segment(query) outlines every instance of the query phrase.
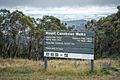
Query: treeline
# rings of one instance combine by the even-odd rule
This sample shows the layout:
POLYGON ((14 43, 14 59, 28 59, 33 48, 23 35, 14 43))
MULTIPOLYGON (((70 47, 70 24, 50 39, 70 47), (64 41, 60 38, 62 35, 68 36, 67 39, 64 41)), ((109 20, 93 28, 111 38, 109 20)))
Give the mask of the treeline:
POLYGON ((116 57, 120 58, 120 6, 117 7, 118 11, 118 12, 109 16, 99 19, 101 20, 95 21, 97 20, 92 20, 87 23, 86 28, 88 31, 95 31, 96 35, 95 44, 95 54, 96 58, 107 57, 111 57, 109 56, 116 57))
POLYGON ((51 16, 43 16, 43 18, 41 19, 39 18, 35 19, 31 17, 27 16, 21 12, 17 10, 13 12, 9 12, 11 11, 5 9, 1 9, 0 12, 0 57, 3 58, 26 58, 30 59, 32 58, 37 59, 41 59, 43 55, 43 47, 42 43, 43 39, 43 34, 45 30, 66 30, 65 24, 61 22, 58 18, 51 16))
MULTIPOLYGON (((19 11, 10 12, 10 11, 5 9, 1 9, 0 12, 0 57, 3 58, 25 58, 32 59, 30 58, 37 59, 42 59, 43 57, 43 35, 45 30, 72 30, 66 27, 67 24, 63 23, 57 18, 53 16, 43 16, 43 18, 42 19, 38 18, 36 19, 26 15, 19 11)), ((115 56, 120 57, 120 6, 118 6, 118 12, 107 17, 102 18, 99 20, 98 21, 94 20, 88 21, 88 22, 85 27, 86 29, 84 30, 89 31, 93 31, 96 33, 95 40, 95 58, 107 57, 112 56, 117 57, 115 56)))

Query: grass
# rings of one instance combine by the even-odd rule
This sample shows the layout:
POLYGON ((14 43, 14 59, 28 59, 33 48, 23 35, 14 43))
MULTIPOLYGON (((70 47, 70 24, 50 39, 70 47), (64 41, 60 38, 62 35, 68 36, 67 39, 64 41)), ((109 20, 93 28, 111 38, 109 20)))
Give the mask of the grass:
POLYGON ((95 60, 95 64, 94 71, 91 72, 89 69, 89 63, 91 62, 84 60, 86 61, 80 60, 82 61, 74 60, 49 60, 48 63, 48 69, 46 72, 44 69, 44 62, 42 61, 36 61, 24 59, 0 59, 0 80, 109 80, 116 76, 119 74, 120 64, 118 60, 102 59, 104 60, 95 60), (108 62, 112 63, 111 64, 108 68, 103 69, 102 70, 101 65, 108 62))

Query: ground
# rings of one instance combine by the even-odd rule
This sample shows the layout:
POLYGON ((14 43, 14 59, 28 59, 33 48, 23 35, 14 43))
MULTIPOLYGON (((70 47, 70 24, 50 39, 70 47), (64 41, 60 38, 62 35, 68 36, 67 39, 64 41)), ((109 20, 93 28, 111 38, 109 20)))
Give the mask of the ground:
POLYGON ((107 59, 95 60, 94 71, 90 71, 89 66, 90 68, 90 61, 88 60, 59 60, 57 59, 53 60, 49 60, 48 63, 48 69, 46 72, 44 69, 44 62, 42 61, 36 61, 24 59, 0 59, 0 80, 115 80, 120 80, 119 73, 120 75, 120 64, 118 60, 107 59))
POLYGON ((119 75, 111 79, 112 80, 120 80, 120 73, 119 75))

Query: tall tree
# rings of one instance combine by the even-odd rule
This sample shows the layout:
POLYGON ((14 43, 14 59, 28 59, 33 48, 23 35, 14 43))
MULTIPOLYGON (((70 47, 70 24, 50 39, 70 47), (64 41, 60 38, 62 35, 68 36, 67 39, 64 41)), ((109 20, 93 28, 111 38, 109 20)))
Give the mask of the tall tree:
POLYGON ((95 44, 96 46, 95 51, 97 55, 98 53, 99 57, 101 54, 101 57, 105 55, 108 56, 112 55, 116 55, 120 56, 120 45, 119 47, 120 39, 120 6, 116 7, 118 8, 118 12, 109 16, 102 18, 95 23, 93 25, 93 21, 88 23, 90 24, 88 25, 87 26, 87 30, 90 31, 95 31, 96 33, 96 44, 95 44))

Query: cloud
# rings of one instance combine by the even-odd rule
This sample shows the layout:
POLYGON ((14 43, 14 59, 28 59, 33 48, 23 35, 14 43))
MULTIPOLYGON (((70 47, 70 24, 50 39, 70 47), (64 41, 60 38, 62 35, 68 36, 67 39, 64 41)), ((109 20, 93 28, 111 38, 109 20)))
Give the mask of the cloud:
POLYGON ((77 6, 76 8, 76 6, 72 7, 67 7, 69 6, 63 7, 57 7, 51 8, 53 7, 45 8, 38 8, 34 7, 22 6, 17 6, 19 7, 11 8, 6 8, 9 9, 12 11, 17 10, 21 11, 25 14, 29 16, 31 16, 37 18, 42 18, 44 14, 45 15, 48 15, 57 17, 62 20, 67 20, 82 19, 98 19, 102 17, 105 17, 106 16, 117 12, 117 8, 113 6, 102 6, 104 7, 98 6, 87 6, 81 7, 77 6))
POLYGON ((95 19, 99 19, 100 17, 104 17, 106 16, 114 13, 118 11, 117 10, 116 8, 119 4, 120 6, 120 0, 33 0, 35 1, 31 0, 0 0, 0 6, 1 10, 3 8, 9 9, 12 13, 12 11, 17 10, 21 11, 25 14, 29 16, 31 16, 37 18, 42 18, 44 14, 45 15, 50 15, 55 16, 61 19, 62 20, 66 20, 70 19, 68 20, 75 19, 89 19, 87 18, 92 19, 90 18, 95 19))
POLYGON ((29 7, 25 6, 27 7, 23 6, 24 7, 20 6, 19 7, 13 8, 6 8, 11 10, 13 10, 11 11, 18 10, 24 12, 26 14, 32 14, 30 13, 35 14, 82 14, 80 15, 89 14, 96 14, 101 13, 99 14, 106 13, 113 13, 117 11, 117 8, 116 7, 106 6, 101 7, 97 6, 82 7, 61 7, 47 8, 39 8, 29 7))

